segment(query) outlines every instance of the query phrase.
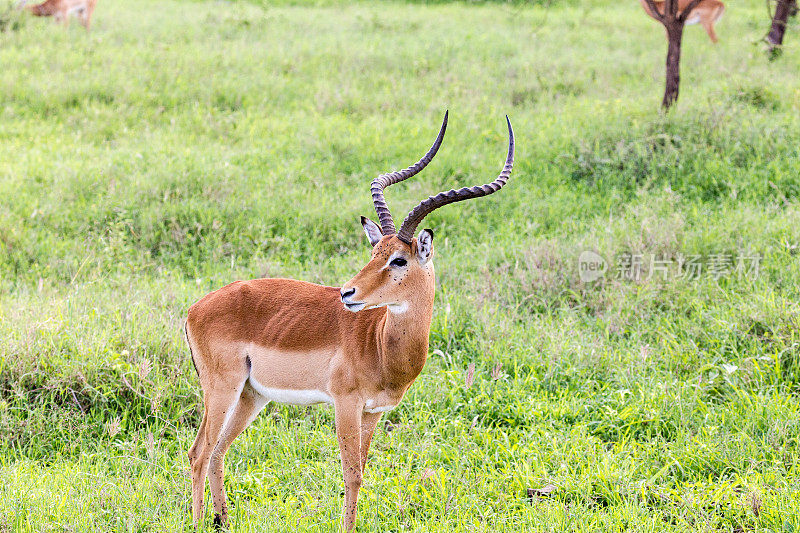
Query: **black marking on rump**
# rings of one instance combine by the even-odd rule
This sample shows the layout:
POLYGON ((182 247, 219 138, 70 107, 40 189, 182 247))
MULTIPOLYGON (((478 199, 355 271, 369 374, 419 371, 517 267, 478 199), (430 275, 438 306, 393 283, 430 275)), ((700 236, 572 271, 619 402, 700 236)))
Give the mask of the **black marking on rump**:
POLYGON ((191 360, 193 364, 195 370, 199 378, 199 370, 196 364, 196 363, 189 339, 188 328, 188 321, 185 322, 184 330, 187 343, 187 344, 189 348, 191 360))

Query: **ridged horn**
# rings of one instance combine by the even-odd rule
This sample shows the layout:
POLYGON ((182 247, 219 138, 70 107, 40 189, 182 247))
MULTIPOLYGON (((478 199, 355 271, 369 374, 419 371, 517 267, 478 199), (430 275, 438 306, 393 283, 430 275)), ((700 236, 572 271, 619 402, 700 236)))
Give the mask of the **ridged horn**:
POLYGON ((495 181, 481 186, 465 187, 458 190, 452 190, 432 196, 417 205, 406 217, 397 235, 399 239, 406 243, 411 244, 415 231, 424 218, 433 211, 447 204, 485 196, 498 191, 505 185, 510 176, 513 166, 515 144, 513 130, 508 116, 506 116, 509 135, 509 144, 507 158, 503 170, 495 181))
POLYGON ((442 142, 447 126, 449 111, 446 111, 438 136, 429 150, 417 163, 403 170, 381 175, 373 180, 371 184, 371 193, 382 231, 384 235, 396 234, 396 231, 391 214, 384 197, 384 189, 389 186, 407 179, 417 174, 427 166, 436 154, 442 142))

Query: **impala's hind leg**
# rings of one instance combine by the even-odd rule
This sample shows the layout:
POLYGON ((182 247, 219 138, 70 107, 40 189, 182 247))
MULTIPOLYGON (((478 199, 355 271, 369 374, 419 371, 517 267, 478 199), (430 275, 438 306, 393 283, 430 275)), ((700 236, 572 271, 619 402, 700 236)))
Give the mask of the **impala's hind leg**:
POLYGON ((709 37, 713 43, 717 43, 718 39, 714 29, 714 21, 710 20, 704 20, 702 24, 709 37))
POLYGON ((208 475, 210 489, 214 511, 214 526, 223 526, 227 524, 228 513, 224 483, 224 457, 233 442, 253 421, 268 402, 264 397, 256 393, 250 385, 246 384, 243 389, 232 416, 225 426, 217 444, 211 454, 208 475))
POLYGON ((207 418, 207 410, 204 405, 204 411, 201 423, 199 427, 197 435, 192 445, 187 454, 189 459, 190 465, 193 465, 195 460, 198 456, 199 452, 202 448, 205 435, 205 430, 207 418))
POLYGON ((716 33, 715 34, 714 24, 720 20, 725 11, 725 6, 721 3, 717 8, 713 16, 709 17, 706 22, 702 23, 711 40, 715 43, 718 41, 716 33))
POLYGON ((197 454, 192 464, 192 506, 194 523, 197 528, 202 519, 203 514, 205 483, 212 451, 216 446, 227 420, 233 412, 239 399, 246 376, 238 383, 227 380, 222 376, 218 376, 216 383, 204 383, 204 402, 206 413, 203 423, 204 434, 199 435, 200 443, 196 450, 197 454))
POLYGON ((85 7, 78 12, 78 17, 82 26, 89 32, 90 26, 90 16, 87 8, 85 7))
POLYGON ((95 4, 96 3, 92 1, 88 1, 80 13, 81 22, 87 32, 90 31, 91 21, 95 4))

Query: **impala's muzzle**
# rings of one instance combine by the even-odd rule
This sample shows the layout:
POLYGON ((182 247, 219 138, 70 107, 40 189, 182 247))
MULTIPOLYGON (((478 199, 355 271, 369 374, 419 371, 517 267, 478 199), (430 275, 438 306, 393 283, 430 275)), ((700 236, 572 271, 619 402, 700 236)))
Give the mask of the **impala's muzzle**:
POLYGON ((364 308, 366 304, 364 302, 360 302, 353 300, 353 295, 354 296, 356 292, 356 288, 343 288, 339 290, 341 295, 341 300, 347 310, 354 312, 360 311, 364 308))

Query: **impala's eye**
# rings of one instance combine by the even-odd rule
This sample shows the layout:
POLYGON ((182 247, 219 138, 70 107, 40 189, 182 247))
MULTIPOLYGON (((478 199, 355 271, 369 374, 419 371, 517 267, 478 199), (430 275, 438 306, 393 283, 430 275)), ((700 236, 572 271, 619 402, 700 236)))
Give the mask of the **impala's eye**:
POLYGON ((407 262, 406 259, 402 258, 403 257, 400 257, 393 259, 390 263, 391 266, 401 267, 406 266, 407 262))

